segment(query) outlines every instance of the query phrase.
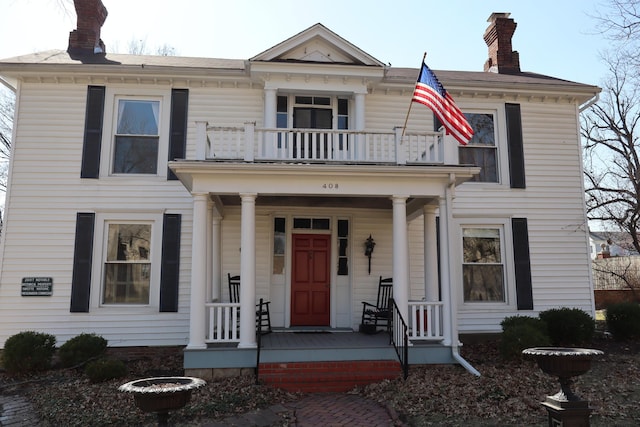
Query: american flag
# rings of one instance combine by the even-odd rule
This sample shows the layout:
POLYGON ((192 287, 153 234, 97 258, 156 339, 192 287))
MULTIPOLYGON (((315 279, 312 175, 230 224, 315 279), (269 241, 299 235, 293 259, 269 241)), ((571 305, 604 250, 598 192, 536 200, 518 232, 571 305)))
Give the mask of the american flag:
POLYGON ((412 101, 423 104, 430 108, 444 126, 448 134, 452 135, 460 144, 466 145, 473 136, 473 130, 469 124, 461 110, 456 106, 454 100, 447 92, 437 78, 424 62, 423 62, 420 74, 416 84, 413 96, 412 101))

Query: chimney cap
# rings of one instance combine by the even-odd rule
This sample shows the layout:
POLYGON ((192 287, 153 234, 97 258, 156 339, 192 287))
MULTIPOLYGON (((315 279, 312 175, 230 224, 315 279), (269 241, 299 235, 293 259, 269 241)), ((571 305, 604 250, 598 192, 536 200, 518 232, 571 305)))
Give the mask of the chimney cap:
POLYGON ((495 12, 491 14, 487 20, 487 22, 495 22, 497 19, 502 18, 507 19, 512 14, 507 12, 505 13, 495 12))

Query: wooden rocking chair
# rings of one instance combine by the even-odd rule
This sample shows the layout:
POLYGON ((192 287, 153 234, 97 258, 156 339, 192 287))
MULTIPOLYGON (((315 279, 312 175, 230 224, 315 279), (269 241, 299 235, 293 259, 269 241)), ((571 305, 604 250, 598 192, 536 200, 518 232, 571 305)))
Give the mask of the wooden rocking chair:
POLYGON ((380 275, 377 299, 375 305, 367 302, 362 302, 363 306, 362 318, 360 327, 360 331, 366 333, 376 333, 378 326, 384 326, 388 329, 390 325, 390 321, 389 300, 392 296, 393 282, 392 278, 383 278, 380 275))
MULTIPOLYGON (((270 319, 269 305, 270 301, 264 301, 261 297, 260 302, 256 306, 256 330, 262 334, 266 334, 272 331, 270 319)), ((241 281, 239 275, 232 276, 228 272, 229 299, 233 303, 240 303, 240 285, 241 281)))

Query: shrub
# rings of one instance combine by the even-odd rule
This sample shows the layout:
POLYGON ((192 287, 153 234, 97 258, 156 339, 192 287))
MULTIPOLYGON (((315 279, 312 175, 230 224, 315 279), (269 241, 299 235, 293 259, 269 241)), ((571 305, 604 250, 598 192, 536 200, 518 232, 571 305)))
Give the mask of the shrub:
POLYGON ((38 371, 46 370, 50 368, 52 359, 55 352, 56 339, 53 335, 31 331, 25 331, 12 336, 6 340, 3 355, 3 365, 7 372, 13 374, 20 374, 38 371))
POLYGON ((101 356, 105 353, 107 346, 107 340, 95 334, 91 334, 83 333, 71 339, 63 344, 59 350, 59 355, 60 361, 63 367, 68 367, 75 366, 97 357, 101 356))
POLYGON ((592 339, 595 331, 595 321, 589 314, 580 309, 563 307, 558 309, 552 309, 541 312, 539 316, 547 325, 548 333, 553 346, 568 345, 580 345, 589 343, 592 339))
POLYGON ((612 334, 614 339, 621 341, 640 337, 640 305, 636 303, 625 302, 623 303, 613 304, 607 307, 606 314, 606 322, 608 330, 612 334))
POLYGON ((97 383, 106 381, 117 378, 121 378, 127 375, 127 367, 123 361, 115 359, 102 358, 88 363, 85 369, 85 373, 89 378, 90 382, 97 383))
POLYGON ((550 345, 550 340, 547 334, 547 328, 545 323, 541 319, 524 316, 513 316, 504 319, 501 323, 503 331, 500 343, 500 351, 502 356, 506 359, 515 359, 520 358, 524 349, 532 347, 541 347, 550 345))

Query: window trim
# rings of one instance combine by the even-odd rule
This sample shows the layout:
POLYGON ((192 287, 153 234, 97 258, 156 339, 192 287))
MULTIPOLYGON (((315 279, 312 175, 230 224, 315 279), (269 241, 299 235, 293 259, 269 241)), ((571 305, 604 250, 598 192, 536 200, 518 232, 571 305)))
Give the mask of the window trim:
POLYGON ((136 89, 135 93, 131 93, 131 89, 117 86, 108 86, 106 89, 104 115, 104 121, 101 154, 102 159, 100 167, 100 178, 109 177, 115 179, 121 178, 128 179, 134 178, 139 179, 166 179, 167 175, 170 125, 171 101, 171 89, 159 90, 140 88, 136 89), (156 174, 141 174, 113 173, 115 150, 115 138, 117 134, 118 104, 121 99, 129 100, 154 101, 159 101, 158 152, 156 174))
MULTIPOLYGON (((504 187, 509 187, 510 183, 509 172, 508 145, 507 136, 506 118, 505 109, 498 107, 494 104, 476 104, 471 107, 466 108, 462 108, 463 113, 478 114, 492 114, 494 118, 494 131, 495 145, 497 152, 496 158, 498 179, 497 182, 482 182, 468 181, 462 184, 462 186, 471 185, 475 187, 482 186, 489 188, 504 187)), ((459 148, 464 150, 464 147, 459 148)))
POLYGON ((458 283, 458 303, 461 310, 504 310, 517 308, 515 276, 515 263, 513 257, 513 241, 511 225, 511 217, 507 218, 479 218, 475 219, 465 218, 454 222, 456 227, 456 244, 459 262, 454 274, 456 276, 454 283, 458 283), (486 228, 499 229, 501 242, 501 256, 503 257, 505 288, 505 302, 464 301, 463 276, 463 266, 464 262, 463 245, 463 228, 486 228))
POLYGON ((148 310, 154 313, 158 313, 160 300, 160 281, 161 271, 163 214, 152 212, 105 212, 96 212, 94 240, 94 247, 92 271, 92 283, 90 309, 111 310, 148 310), (108 304, 103 303, 104 289, 104 281, 107 247, 109 234, 108 233, 109 224, 115 223, 128 224, 151 224, 150 265, 150 275, 149 304, 108 304))

